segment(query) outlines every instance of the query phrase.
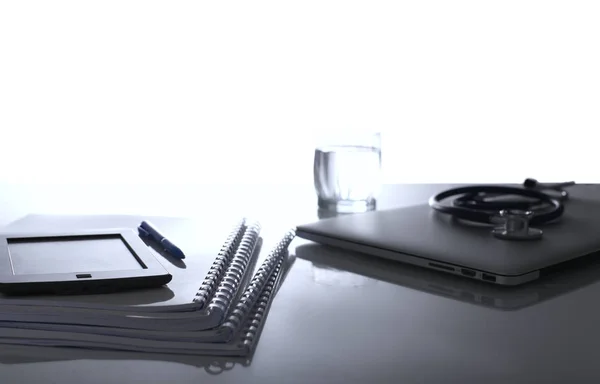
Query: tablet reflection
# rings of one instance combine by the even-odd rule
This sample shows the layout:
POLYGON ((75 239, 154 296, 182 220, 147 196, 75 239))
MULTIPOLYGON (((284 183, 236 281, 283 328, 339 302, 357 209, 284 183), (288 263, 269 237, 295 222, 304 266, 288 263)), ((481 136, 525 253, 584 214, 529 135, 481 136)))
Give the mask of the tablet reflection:
POLYGON ((394 261, 378 258, 319 244, 311 243, 297 246, 295 257, 309 261, 318 269, 333 269, 365 278, 377 280, 489 308, 500 310, 519 310, 559 296, 594 283, 600 280, 600 259, 583 260, 545 277, 521 286, 511 287, 499 286, 426 269, 394 261))
MULTIPOLYGON (((159 305, 167 302, 175 297, 175 293, 167 286, 160 286, 162 287, 129 290, 120 292, 101 294, 64 295, 42 295, 18 297, 19 300, 30 300, 71 301, 87 303, 119 305, 129 305, 133 306, 140 305, 159 305)), ((5 299, 9 300, 13 297, 0 295, 0 300, 5 299)))

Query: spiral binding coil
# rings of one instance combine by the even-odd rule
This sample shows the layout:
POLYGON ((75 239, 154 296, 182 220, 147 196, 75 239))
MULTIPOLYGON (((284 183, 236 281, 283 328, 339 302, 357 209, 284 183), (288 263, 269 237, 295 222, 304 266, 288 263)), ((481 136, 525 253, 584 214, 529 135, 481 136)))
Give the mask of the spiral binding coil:
POLYGON ((259 238, 261 227, 260 223, 254 222, 252 225, 248 226, 243 236, 239 246, 234 256, 226 270, 222 279, 219 283, 209 303, 208 308, 211 312, 215 310, 220 311, 224 314, 228 311, 230 304, 237 292, 246 272, 246 269, 250 261, 259 238))
POLYGON ((247 318, 251 310, 255 305, 259 298, 267 288, 272 276, 276 277, 283 262, 283 257, 290 243, 295 237, 295 231, 292 230, 287 232, 283 238, 277 243, 258 269, 235 307, 229 315, 227 321, 221 325, 221 332, 229 331, 231 334, 238 330, 243 321, 247 318))
POLYGON ((194 298, 192 302, 199 304, 201 310, 206 304, 208 299, 212 297, 216 291, 218 284, 221 282, 226 269, 234 257, 237 250, 242 240, 242 238, 246 230, 246 219, 242 218, 232 229, 209 270, 204 280, 194 298))
POLYGON ((281 258, 278 263, 260 295, 255 306, 250 314, 248 321, 243 328, 241 340, 238 346, 241 348, 251 349, 255 343, 259 333, 259 331, 266 313, 268 305, 275 288, 283 263, 283 258, 281 258))

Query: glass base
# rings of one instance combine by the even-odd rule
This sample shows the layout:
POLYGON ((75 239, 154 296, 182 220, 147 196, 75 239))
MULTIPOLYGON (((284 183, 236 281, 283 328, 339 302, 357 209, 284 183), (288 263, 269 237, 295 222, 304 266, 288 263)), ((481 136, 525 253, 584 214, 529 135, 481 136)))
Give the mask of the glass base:
POLYGON ((337 201, 324 200, 319 198, 318 203, 319 209, 335 213, 358 213, 370 211, 376 209, 376 201, 375 199, 356 201, 343 200, 337 201))

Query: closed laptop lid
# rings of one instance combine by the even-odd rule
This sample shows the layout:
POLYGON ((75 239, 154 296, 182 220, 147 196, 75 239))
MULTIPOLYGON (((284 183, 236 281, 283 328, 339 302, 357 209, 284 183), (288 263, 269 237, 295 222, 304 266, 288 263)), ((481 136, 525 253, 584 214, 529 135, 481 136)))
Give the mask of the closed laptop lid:
POLYGON ((501 275, 512 276, 521 275, 592 253, 600 250, 600 200, 578 193, 565 203, 565 211, 561 219, 557 222, 543 226, 544 236, 538 241, 515 241, 501 240, 493 236, 489 227, 467 225, 435 211, 426 204, 422 204, 401 208, 334 217, 316 222, 297 226, 298 236, 303 238, 303 233, 316 235, 368 246, 479 270, 501 275))

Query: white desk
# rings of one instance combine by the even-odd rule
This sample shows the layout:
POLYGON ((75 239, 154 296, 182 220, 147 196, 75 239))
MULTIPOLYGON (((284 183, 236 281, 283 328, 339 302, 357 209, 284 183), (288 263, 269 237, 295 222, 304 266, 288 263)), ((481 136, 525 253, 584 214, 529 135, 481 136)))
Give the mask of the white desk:
MULTIPOLYGON (((2 383, 192 383, 533 383, 597 382, 600 377, 597 353, 600 348, 599 323, 600 271, 577 277, 555 288, 560 294, 543 299, 547 291, 482 294, 474 288, 456 286, 438 274, 406 274, 402 266, 378 263, 366 263, 361 275, 324 262, 337 260, 334 254, 320 254, 298 238, 291 250, 297 257, 274 301, 255 353, 248 367, 238 362, 229 370, 214 375, 201 367, 207 359, 158 357, 154 360, 113 353, 75 353, 64 357, 47 353, 46 360, 35 355, 5 358, 0 365, 0 378, 2 383)), ((238 214, 237 208, 245 207, 252 213, 259 213, 269 233, 277 233, 282 227, 317 218, 314 196, 310 187, 212 187, 162 188, 140 197, 141 188, 129 188, 96 190, 47 188, 43 194, 10 192, 3 195, 2 210, 12 219, 27 213, 136 213, 180 215, 194 214, 226 220, 238 214), (156 196, 162 196, 162 204, 147 205, 156 196)), ((435 191, 449 186, 386 186, 379 208, 423 202, 435 191)))

